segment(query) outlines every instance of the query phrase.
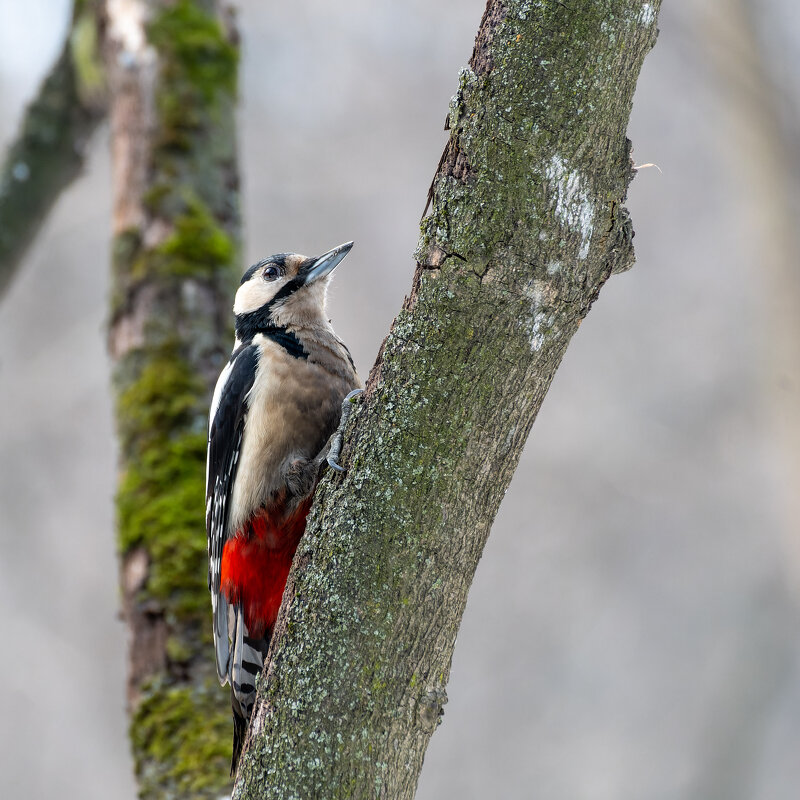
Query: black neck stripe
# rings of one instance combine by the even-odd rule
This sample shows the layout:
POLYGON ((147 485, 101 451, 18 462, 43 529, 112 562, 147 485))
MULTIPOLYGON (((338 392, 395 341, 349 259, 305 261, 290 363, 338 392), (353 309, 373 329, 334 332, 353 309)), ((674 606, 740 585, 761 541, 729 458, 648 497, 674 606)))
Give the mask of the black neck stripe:
POLYGON ((309 354, 303 347, 296 335, 285 328, 277 328, 261 331, 262 334, 283 348, 291 357, 307 360, 309 354))
POLYGON ((295 358, 308 359, 308 354, 295 334, 283 326, 276 325, 269 316, 268 309, 263 308, 254 312, 236 316, 236 333, 243 346, 251 344, 254 336, 259 333, 270 339, 280 346, 290 355, 295 358))
POLYGON ((295 278, 286 283, 269 302, 252 312, 236 315, 235 321, 236 333, 243 342, 246 337, 251 338, 254 333, 278 327, 272 317, 272 311, 276 304, 283 301, 304 285, 302 280, 295 278))

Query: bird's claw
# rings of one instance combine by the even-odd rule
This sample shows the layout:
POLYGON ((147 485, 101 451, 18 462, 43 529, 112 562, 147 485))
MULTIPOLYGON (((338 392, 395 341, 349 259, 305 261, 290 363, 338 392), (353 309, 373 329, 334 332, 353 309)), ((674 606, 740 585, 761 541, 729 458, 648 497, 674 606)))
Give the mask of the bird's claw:
POLYGON ((338 463, 343 443, 343 433, 352 410, 352 400, 364 391, 361 389, 354 389, 346 395, 342 403, 342 411, 339 426, 331 438, 326 459, 328 466, 338 472, 343 473, 347 471, 338 463))
POLYGON ((334 460, 339 456, 333 456, 329 454, 326 459, 328 466, 338 472, 342 473, 346 472, 346 469, 340 465, 334 460))

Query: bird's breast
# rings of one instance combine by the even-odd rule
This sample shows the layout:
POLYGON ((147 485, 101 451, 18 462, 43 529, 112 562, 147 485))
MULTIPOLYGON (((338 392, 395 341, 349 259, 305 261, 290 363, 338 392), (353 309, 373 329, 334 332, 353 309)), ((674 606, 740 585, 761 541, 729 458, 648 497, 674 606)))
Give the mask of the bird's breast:
POLYGON ((319 452, 338 423, 342 400, 349 389, 347 382, 310 359, 293 357, 277 343, 259 335, 253 339, 261 350, 254 383, 247 397, 247 414, 233 494, 229 530, 233 531, 256 510, 270 504, 283 488, 282 466, 288 458, 313 458, 319 452))

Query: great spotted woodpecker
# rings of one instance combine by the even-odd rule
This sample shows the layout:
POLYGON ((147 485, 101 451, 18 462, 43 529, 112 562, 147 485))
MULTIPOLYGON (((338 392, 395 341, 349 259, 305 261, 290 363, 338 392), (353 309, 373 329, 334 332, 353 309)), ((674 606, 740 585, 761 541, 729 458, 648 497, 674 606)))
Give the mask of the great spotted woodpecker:
POLYGON ((325 315, 326 292, 332 271, 352 248, 350 241, 317 258, 278 253, 246 270, 234 302, 236 340, 233 352, 216 385, 210 413, 206 491, 206 520, 217 675, 222 685, 230 682, 234 725, 232 775, 236 769, 255 698, 255 679, 262 669, 295 550, 304 531, 312 494, 324 461, 341 470, 326 446, 340 421, 343 403, 362 386, 348 349, 336 335, 325 315))

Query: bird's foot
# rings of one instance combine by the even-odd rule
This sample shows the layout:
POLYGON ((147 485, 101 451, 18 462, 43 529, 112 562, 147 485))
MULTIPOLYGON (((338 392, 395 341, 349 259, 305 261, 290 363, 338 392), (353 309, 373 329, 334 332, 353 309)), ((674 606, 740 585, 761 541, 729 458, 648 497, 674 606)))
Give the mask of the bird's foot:
POLYGON ((354 389, 346 395, 343 401, 340 423, 337 429, 331 437, 328 443, 319 456, 324 456, 324 459, 328 466, 338 472, 342 473, 346 471, 339 463, 339 459, 343 443, 343 434, 352 411, 352 405, 353 399, 362 393, 363 389, 354 389))

